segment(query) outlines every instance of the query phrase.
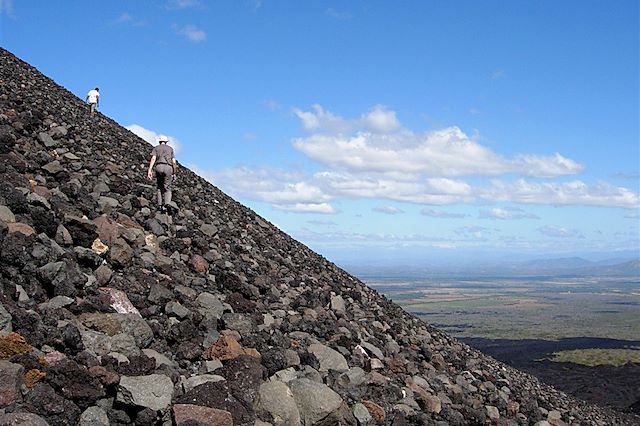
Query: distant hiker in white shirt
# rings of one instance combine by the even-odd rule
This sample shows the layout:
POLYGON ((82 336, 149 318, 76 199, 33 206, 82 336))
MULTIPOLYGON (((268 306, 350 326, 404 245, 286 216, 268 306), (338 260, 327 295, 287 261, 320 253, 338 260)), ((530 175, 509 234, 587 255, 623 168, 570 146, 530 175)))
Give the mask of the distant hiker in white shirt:
POLYGON ((96 87, 96 88, 89 91, 87 95, 86 100, 89 106, 90 114, 93 115, 96 110, 96 109, 99 104, 99 96, 100 96, 98 87, 96 87))

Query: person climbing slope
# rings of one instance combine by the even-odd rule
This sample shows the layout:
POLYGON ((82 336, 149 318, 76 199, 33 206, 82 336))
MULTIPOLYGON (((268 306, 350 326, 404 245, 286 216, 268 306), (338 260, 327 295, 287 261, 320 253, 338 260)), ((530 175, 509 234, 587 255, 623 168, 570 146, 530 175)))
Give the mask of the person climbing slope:
POLYGON ((99 99, 100 95, 98 86, 96 88, 89 91, 87 95, 86 100, 89 106, 89 111, 92 116, 95 112, 99 103, 99 99))
POLYGON ((165 136, 159 136, 158 139, 159 144, 152 150, 147 176, 151 181, 153 178, 154 165, 155 169, 157 192, 157 198, 160 213, 171 212, 175 205, 171 201, 172 192, 171 191, 171 185, 175 177, 177 169, 177 164, 174 155, 173 148, 167 145, 169 139, 165 136))

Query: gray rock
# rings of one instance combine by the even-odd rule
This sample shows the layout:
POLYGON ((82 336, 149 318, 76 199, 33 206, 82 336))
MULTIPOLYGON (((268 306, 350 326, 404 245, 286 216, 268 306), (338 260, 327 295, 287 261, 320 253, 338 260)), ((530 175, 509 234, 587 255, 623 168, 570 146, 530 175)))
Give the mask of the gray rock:
POLYGON ((43 166, 42 165, 42 169, 48 172, 49 174, 54 175, 64 170, 64 169, 58 160, 55 160, 51 162, 43 166))
POLYGON ((44 419, 38 415, 33 413, 19 412, 13 412, 15 413, 0 414, 0 426, 49 426, 49 423, 44 419))
POLYGON ((133 250, 126 241, 122 238, 118 238, 110 248, 109 253, 109 259, 114 266, 123 268, 129 265, 132 259, 133 255, 133 250))
POLYGON ((22 394, 20 390, 23 383, 24 367, 19 364, 15 364, 8 361, 0 361, 0 409, 22 401, 22 394))
POLYGON ((182 383, 183 388, 185 393, 188 392, 194 388, 205 383, 212 382, 217 382, 227 380, 223 377, 218 375, 212 374, 202 374, 204 375, 193 376, 185 379, 182 383))
POLYGON ((258 416, 269 421, 273 426, 296 426, 301 425, 300 415, 293 394, 287 385, 281 381, 274 380, 263 383, 260 387, 257 399, 254 405, 256 412, 258 416))
POLYGON ((59 145, 58 144, 49 134, 44 132, 40 132, 38 135, 38 140, 42 143, 43 143, 46 148, 54 148, 59 145))
POLYGON ((131 313, 132 314, 115 314, 119 321, 123 331, 133 337, 138 347, 145 348, 152 342, 154 336, 151 328, 145 320, 139 315, 131 313))
POLYGON ((349 369, 346 359, 337 351, 322 344, 317 343, 309 345, 308 352, 313 354, 318 360, 320 364, 319 370, 323 372, 328 372, 329 370, 346 371, 349 369))
POLYGON ((0 336, 5 336, 13 331, 12 328, 12 317, 8 311, 4 307, 0 302, 0 336))
POLYGON ((100 196, 97 201, 99 207, 102 212, 108 212, 115 208, 119 206, 119 201, 113 198, 105 196, 100 196))
POLYGON ((152 358, 154 359, 156 364, 156 368, 161 366, 162 365, 174 366, 176 364, 164 355, 152 349, 143 349, 142 351, 147 357, 152 358))
POLYGON ((47 302, 40 305, 43 307, 49 309, 58 309, 71 304, 74 302, 74 299, 66 296, 55 296, 47 302))
POLYGON ((360 403, 356 403, 353 408, 354 417, 358 420, 358 424, 362 426, 367 425, 372 420, 372 416, 364 405, 360 403))
POLYGON ((105 410, 97 406, 93 406, 86 409, 82 414, 79 421, 78 426, 109 426, 110 424, 109 419, 105 410))
POLYGON ((211 224, 203 223, 200 227, 201 232, 207 236, 209 237, 213 237, 218 231, 217 227, 211 224))
POLYGON ((191 311, 178 302, 176 301, 169 301, 165 307, 165 311, 168 315, 172 315, 178 318, 183 319, 191 316, 191 311))
POLYGON ((114 335, 110 339, 111 351, 117 352, 122 354, 129 358, 140 355, 140 348, 137 346, 136 339, 132 336, 126 333, 122 333, 114 335))
POLYGON ((0 205, 0 221, 7 223, 15 223, 15 216, 11 210, 6 206, 2 205, 0 205))
POLYGON ((223 304, 217 297, 210 293, 202 292, 196 299, 196 304, 201 307, 199 310, 201 314, 217 318, 221 317, 225 309, 223 304))
POLYGON ((73 244, 73 240, 71 235, 67 229, 61 224, 59 224, 57 229, 55 239, 56 242, 61 245, 68 246, 73 244))
POLYGON ((321 421, 326 419, 340 408, 343 402, 341 397, 335 392, 323 383, 319 383, 305 378, 291 380, 288 385, 293 395, 303 425, 313 425, 321 421))
POLYGON ((149 408, 153 410, 162 410, 166 408, 170 405, 173 395, 173 384, 170 378, 164 375, 155 374, 144 376, 137 376, 133 377, 127 376, 121 376, 118 387, 116 400, 121 403, 128 405, 149 408))
POLYGON ((48 209, 52 209, 50 204, 45 197, 42 196, 36 193, 31 192, 27 196, 27 201, 31 204, 40 206, 44 207, 48 209))
POLYGON ((361 342, 360 345, 374 356, 379 359, 382 360, 384 359, 384 355, 380 349, 372 344, 371 344, 367 342, 361 342))
POLYGON ((97 281, 100 286, 104 286, 109 283, 113 273, 112 269, 107 265, 103 264, 94 271, 94 275, 97 281))
POLYGON ((241 336, 247 336, 257 330, 257 326, 254 319, 250 315, 246 314, 234 313, 226 313, 222 315, 222 320, 224 321, 225 327, 229 329, 238 331, 241 336))
POLYGON ((346 311, 346 307, 344 299, 339 295, 332 295, 331 298, 330 304, 332 309, 337 312, 344 312, 346 311))

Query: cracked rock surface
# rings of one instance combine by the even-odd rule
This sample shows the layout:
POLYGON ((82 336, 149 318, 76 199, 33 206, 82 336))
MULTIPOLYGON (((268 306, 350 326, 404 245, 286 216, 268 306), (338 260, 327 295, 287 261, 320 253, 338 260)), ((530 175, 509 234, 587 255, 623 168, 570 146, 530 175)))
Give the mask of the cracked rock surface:
POLYGON ((529 376, 478 352, 406 312, 380 294, 287 235, 192 172, 181 167, 173 198, 181 209, 172 217, 154 211, 154 188, 145 177, 151 146, 101 113, 90 116, 84 102, 8 52, 0 48, 0 424, 65 425, 441 425, 638 425, 640 419, 577 401, 529 376))

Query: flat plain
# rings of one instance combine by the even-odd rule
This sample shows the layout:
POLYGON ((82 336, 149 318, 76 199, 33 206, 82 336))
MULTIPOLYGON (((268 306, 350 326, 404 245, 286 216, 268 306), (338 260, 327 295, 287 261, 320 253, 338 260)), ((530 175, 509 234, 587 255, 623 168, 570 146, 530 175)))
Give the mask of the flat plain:
POLYGON ((454 278, 401 279, 397 278, 365 278, 366 283, 383 293, 410 312, 457 337, 478 337, 490 339, 533 339, 554 340, 570 337, 604 337, 623 340, 640 340, 640 278, 618 277, 614 278, 598 277, 483 277, 474 279, 454 278))

